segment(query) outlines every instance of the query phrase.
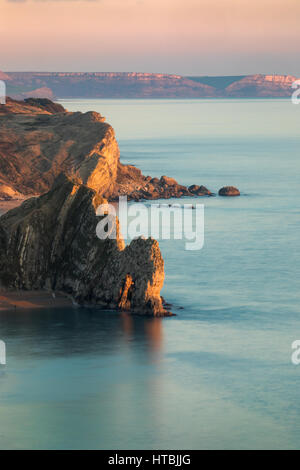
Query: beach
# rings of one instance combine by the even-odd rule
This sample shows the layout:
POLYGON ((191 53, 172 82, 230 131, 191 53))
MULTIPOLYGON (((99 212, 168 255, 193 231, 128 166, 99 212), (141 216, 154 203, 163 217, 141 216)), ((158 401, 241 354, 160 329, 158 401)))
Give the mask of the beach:
POLYGON ((70 307, 72 306, 72 300, 60 294, 48 292, 40 291, 0 291, 0 311, 4 311, 11 310, 17 311, 27 309, 57 308, 70 307))

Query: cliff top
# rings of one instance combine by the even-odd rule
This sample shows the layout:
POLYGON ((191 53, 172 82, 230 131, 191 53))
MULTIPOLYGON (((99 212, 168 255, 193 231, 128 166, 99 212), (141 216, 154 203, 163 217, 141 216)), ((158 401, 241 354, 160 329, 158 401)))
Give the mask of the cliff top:
POLYGON ((44 98, 29 98, 22 101, 15 100, 7 96, 6 105, 0 104, 0 115, 13 114, 28 114, 32 115, 41 114, 51 114, 67 112, 62 105, 55 103, 48 99, 44 98))

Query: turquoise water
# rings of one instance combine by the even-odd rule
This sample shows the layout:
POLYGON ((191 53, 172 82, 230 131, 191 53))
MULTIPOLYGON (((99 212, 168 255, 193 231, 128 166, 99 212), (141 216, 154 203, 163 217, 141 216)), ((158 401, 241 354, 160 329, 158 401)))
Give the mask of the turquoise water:
POLYGON ((165 319, 147 319, 90 309, 27 311, 19 313, 0 313, 0 338, 7 343, 7 367, 0 366, 0 448, 93 448, 106 449, 123 448, 233 449, 300 448, 300 406, 299 401, 300 367, 291 363, 291 343, 300 337, 300 270, 299 147, 300 109, 287 100, 78 100, 62 102, 70 110, 95 110, 101 112, 114 127, 119 140, 122 161, 136 164, 145 174, 173 176, 183 184, 203 184, 215 192, 223 185, 236 185, 242 192, 241 198, 201 198, 205 206, 205 245, 201 251, 185 251, 183 241, 162 240, 160 244, 165 261, 166 280, 162 295, 173 304, 176 317, 165 319))

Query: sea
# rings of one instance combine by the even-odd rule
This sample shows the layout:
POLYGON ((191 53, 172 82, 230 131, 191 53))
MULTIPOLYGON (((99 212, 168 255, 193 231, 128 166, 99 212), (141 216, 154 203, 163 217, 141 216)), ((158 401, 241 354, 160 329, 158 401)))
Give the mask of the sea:
POLYGON ((7 365, 0 365, 0 449, 300 449, 300 366, 293 358, 293 343, 300 338, 300 151, 300 108, 288 99, 177 100, 75 99, 60 101, 69 111, 98 111, 114 127, 120 148, 122 162, 136 165, 148 176, 168 175, 185 185, 204 185, 217 195, 210 197, 162 201, 169 204, 204 204, 204 244, 200 250, 186 250, 185 240, 163 239, 159 241, 165 264, 166 277, 162 294, 176 315, 168 318, 148 318, 89 308, 67 308, 0 312, 0 339, 6 342, 7 365), (232 198, 218 197, 218 189, 229 185, 238 187, 242 196, 232 198))

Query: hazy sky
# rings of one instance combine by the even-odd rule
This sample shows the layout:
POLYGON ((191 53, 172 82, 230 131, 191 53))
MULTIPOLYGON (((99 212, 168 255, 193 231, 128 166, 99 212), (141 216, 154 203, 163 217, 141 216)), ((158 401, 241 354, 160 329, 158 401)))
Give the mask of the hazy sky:
POLYGON ((197 75, 217 74, 280 73, 300 75, 299 51, 300 47, 300 0, 0 0, 0 23, 1 57, 0 70, 8 71, 19 70, 70 71, 127 71, 160 72, 197 75))

